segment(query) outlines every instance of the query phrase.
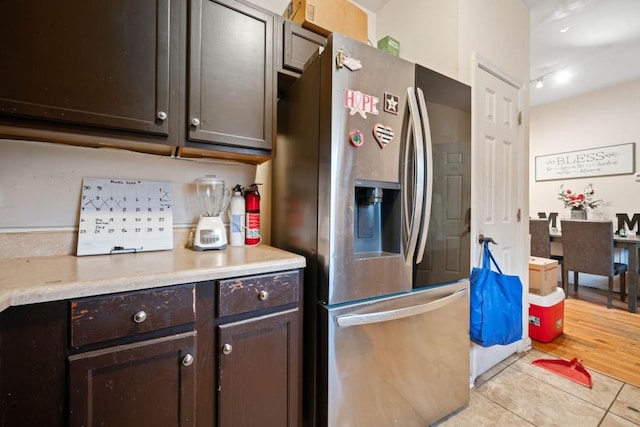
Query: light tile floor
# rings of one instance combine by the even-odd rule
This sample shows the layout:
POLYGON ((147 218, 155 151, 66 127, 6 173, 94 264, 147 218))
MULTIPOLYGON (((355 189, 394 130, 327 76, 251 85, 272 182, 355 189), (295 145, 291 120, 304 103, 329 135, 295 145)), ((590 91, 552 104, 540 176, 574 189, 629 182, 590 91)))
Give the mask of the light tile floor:
POLYGON ((594 427, 640 426, 640 388, 633 386, 589 369, 594 384, 591 389, 532 364, 534 359, 555 357, 533 349, 525 353, 512 356, 476 379, 475 388, 471 392, 470 404, 447 419, 437 424, 438 427, 494 426, 517 427, 521 426, 594 427))

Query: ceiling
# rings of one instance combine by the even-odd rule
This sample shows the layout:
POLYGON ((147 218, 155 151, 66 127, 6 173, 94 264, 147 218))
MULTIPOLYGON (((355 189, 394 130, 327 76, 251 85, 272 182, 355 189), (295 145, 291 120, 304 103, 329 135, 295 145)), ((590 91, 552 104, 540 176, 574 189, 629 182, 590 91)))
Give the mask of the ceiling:
POLYGON ((640 79, 640 0, 523 0, 531 9, 531 37, 530 76, 531 83, 530 104, 534 106, 544 104, 628 81, 640 79), (560 84, 557 79, 563 72, 567 72, 569 80, 560 84), (535 80, 544 76, 544 87, 536 89, 535 80), (560 31, 569 28, 564 32, 560 31))
MULTIPOLYGON (((625 82, 640 79, 640 0, 522 0, 531 10, 530 24, 531 28, 530 82, 530 105, 536 106, 625 82), (542 77, 545 86, 537 88, 535 82, 542 77), (563 84, 557 81, 564 73, 568 79, 563 84)), ((353 0, 374 13, 390 0, 353 0)))

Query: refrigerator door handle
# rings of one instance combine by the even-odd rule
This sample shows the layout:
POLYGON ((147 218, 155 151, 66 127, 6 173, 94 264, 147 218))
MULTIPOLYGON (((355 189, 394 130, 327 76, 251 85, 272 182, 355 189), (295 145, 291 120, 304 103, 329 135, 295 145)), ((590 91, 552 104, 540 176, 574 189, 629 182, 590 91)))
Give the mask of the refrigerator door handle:
MULTIPOLYGON (((413 275, 414 256, 421 223, 424 191, 424 153, 422 127, 420 124, 420 115, 414 87, 407 88, 407 97, 410 117, 409 124, 412 128, 414 151, 414 170, 415 178, 412 186, 409 186, 408 178, 406 172, 406 166, 403 186, 405 190, 403 194, 404 201, 404 205, 408 207, 407 194, 407 188, 413 188, 414 197, 411 215, 408 221, 404 222, 409 224, 407 247, 405 253, 405 264, 408 270, 409 278, 413 275)), ((406 144, 405 160, 407 159, 410 148, 409 144, 406 144)))
POLYGON ((417 93, 422 126, 422 133, 424 137, 424 160, 426 163, 426 193, 424 198, 422 222, 419 227, 420 231, 420 236, 417 248, 416 264, 422 262, 426 246, 430 222, 433 188, 433 158, 432 141, 430 129, 429 118, 424 95, 423 90, 417 87, 417 93))
MULTIPOLYGON (((406 236, 408 242, 411 231, 411 211, 409 205, 409 198, 406 191, 403 191, 402 204, 403 202, 402 208, 404 220, 403 221, 403 226, 404 236, 406 236)), ((411 120, 408 120, 407 125, 407 141, 414 139, 413 130, 413 124, 411 120)), ((403 189, 408 189, 407 185, 409 181, 408 172, 408 168, 404 166, 403 181, 403 189)), ((410 160, 409 157, 411 149, 410 151, 407 147, 404 154, 404 165, 408 165, 410 160)), ((405 255, 408 253, 408 244, 407 249, 405 255)))
POLYGON ((409 317, 433 311, 447 306, 457 301, 466 296, 468 292, 468 288, 462 288, 446 296, 427 303, 414 306, 405 307, 393 310, 362 314, 348 314, 337 317, 336 320, 338 327, 345 327, 377 323, 409 317))

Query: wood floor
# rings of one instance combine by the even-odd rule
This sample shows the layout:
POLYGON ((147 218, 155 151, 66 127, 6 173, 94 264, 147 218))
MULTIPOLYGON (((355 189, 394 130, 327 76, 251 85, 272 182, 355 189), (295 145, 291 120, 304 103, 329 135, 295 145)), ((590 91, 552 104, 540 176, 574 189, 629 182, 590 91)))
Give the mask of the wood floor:
POLYGON ((606 292, 581 286, 576 294, 571 290, 565 302, 563 333, 550 343, 542 343, 532 340, 533 348, 567 360, 577 357, 587 369, 592 369, 640 388, 640 313, 628 313, 626 302, 621 302, 618 295, 614 295, 614 308, 606 309, 606 292))

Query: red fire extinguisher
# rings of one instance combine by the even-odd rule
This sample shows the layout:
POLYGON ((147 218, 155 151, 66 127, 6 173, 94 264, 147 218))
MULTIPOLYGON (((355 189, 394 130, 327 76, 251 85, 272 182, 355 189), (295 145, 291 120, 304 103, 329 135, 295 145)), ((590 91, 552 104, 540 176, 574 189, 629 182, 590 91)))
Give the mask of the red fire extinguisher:
POLYGON ((255 245, 259 244, 261 240, 260 233, 260 195, 258 191, 258 184, 253 183, 245 193, 246 217, 246 224, 245 245, 255 245))

